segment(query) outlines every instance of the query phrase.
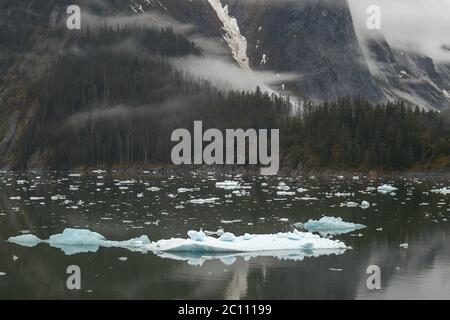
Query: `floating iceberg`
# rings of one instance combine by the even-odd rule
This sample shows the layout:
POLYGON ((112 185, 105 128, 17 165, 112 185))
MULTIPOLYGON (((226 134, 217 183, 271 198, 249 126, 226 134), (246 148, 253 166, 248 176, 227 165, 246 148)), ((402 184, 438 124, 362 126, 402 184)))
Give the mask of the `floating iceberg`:
POLYGON ((8 240, 9 242, 17 244, 23 246, 29 247, 33 247, 42 242, 42 240, 35 236, 30 234, 25 234, 27 235, 22 235, 14 237, 10 237, 8 240))
POLYGON ((358 203, 352 202, 345 202, 347 203, 342 203, 341 202, 340 207, 346 207, 351 208, 358 207, 359 205, 358 203))
POLYGON ((431 190, 431 192, 440 194, 445 195, 446 195, 450 194, 450 188, 445 187, 440 189, 435 189, 431 190))
POLYGON ((235 181, 230 181, 229 180, 222 182, 218 182, 215 184, 216 188, 228 190, 233 190, 238 188, 239 186, 239 182, 235 181))
POLYGON ((361 224, 356 224, 343 221, 342 218, 328 217, 324 217, 317 221, 315 220, 310 220, 302 226, 303 228, 311 232, 318 232, 323 235, 335 235, 348 233, 357 230, 362 229, 367 227, 361 224))
POLYGON ((370 203, 366 201, 362 201, 361 205, 359 206, 363 209, 367 209, 370 208, 371 204, 370 203))
POLYGON ((208 236, 202 231, 188 231, 188 239, 178 239, 160 240, 152 243, 146 235, 126 241, 110 241, 100 234, 89 230, 77 229, 65 229, 61 234, 53 235, 47 240, 43 240, 31 235, 12 237, 8 241, 21 245, 27 246, 31 244, 46 243, 53 247, 61 249, 67 255, 89 252, 95 252, 101 247, 113 247, 126 249, 139 252, 152 252, 159 254, 164 252, 177 253, 215 254, 220 253, 252 253, 272 251, 273 252, 289 250, 306 251, 310 252, 316 250, 339 250, 343 252, 348 248, 343 242, 320 237, 311 233, 297 231, 285 233, 253 235, 247 233, 242 236, 236 236, 231 233, 225 233, 218 238, 208 236))
POLYGON ((97 245, 99 246, 106 241, 105 237, 100 234, 88 230, 78 229, 72 229, 68 228, 63 231, 63 233, 50 236, 49 240, 45 241, 51 245, 82 246, 97 245))
POLYGON ((221 199, 220 198, 214 197, 213 198, 203 199, 194 199, 189 201, 190 203, 195 204, 213 204, 217 201, 221 199))
POLYGON ((252 235, 236 236, 229 234, 224 237, 225 233, 220 239, 206 236, 203 241, 197 241, 190 239, 179 239, 161 240, 150 245, 152 252, 187 252, 208 253, 257 252, 272 251, 295 250, 322 250, 347 249, 347 247, 343 242, 320 237, 311 233, 301 232, 294 230, 294 232, 272 234, 252 235))
POLYGON ((397 188, 387 184, 385 184, 383 185, 378 187, 377 190, 379 192, 385 194, 387 194, 395 191, 399 189, 397 188))

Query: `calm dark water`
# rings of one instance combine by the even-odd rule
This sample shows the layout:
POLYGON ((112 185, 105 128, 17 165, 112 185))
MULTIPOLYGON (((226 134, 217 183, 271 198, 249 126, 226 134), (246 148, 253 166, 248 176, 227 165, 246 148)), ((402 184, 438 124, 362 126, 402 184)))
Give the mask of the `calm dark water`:
POLYGON ((417 180, 400 178, 372 180, 362 177, 357 180, 333 178, 325 179, 306 177, 296 179, 280 178, 209 176, 159 177, 149 173, 125 178, 102 173, 74 176, 63 174, 22 174, 0 173, 0 284, 0 299, 80 299, 348 299, 450 299, 450 196, 430 191, 450 186, 448 181, 417 180), (216 231, 219 227, 236 234, 251 233, 273 233, 292 230, 292 224, 325 216, 341 217, 346 221, 364 224, 368 228, 336 237, 354 248, 343 254, 306 258, 302 261, 266 257, 215 259, 199 263, 198 257, 187 257, 188 261, 112 248, 100 248, 97 252, 65 255, 63 251, 41 244, 32 249, 5 242, 10 236, 31 233, 45 239, 68 228, 86 228, 100 233, 112 240, 124 240, 146 234, 152 240, 183 236, 191 229, 216 231), (72 291, 66 288, 66 268, 75 264, 81 268, 82 290, 72 291), (367 267, 377 264, 381 270, 381 290, 370 291, 366 285, 367 267), (238 191, 217 189, 214 181, 239 180, 242 188, 238 191), (286 196, 276 194, 280 181, 290 187, 290 192, 303 188, 309 190, 286 196), (399 188, 394 194, 383 194, 372 189, 386 183, 399 188), (215 204, 191 204, 190 199, 220 198, 215 204), (368 201, 373 205, 369 208, 339 206, 350 201, 357 203, 368 201), (200 188, 198 190, 181 193, 178 188, 200 188), (398 248, 401 243, 409 243, 409 249, 398 248))

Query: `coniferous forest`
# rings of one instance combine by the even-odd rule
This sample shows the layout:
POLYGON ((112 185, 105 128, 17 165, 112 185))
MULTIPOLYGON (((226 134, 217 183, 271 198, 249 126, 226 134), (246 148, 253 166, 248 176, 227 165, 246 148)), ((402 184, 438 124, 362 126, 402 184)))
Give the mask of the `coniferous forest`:
POLYGON ((193 43, 169 29, 160 30, 137 27, 105 27, 69 34, 60 29, 52 30, 49 34, 50 41, 59 45, 51 62, 47 63, 42 77, 33 80, 26 93, 26 100, 38 106, 15 151, 15 168, 26 169, 30 164, 30 159, 39 158, 48 168, 65 169, 76 167, 123 166, 138 164, 170 164, 170 134, 176 128, 191 128, 195 120, 202 120, 206 127, 222 129, 229 128, 281 128, 282 167, 295 169, 384 170, 406 170, 416 168, 440 169, 450 167, 450 128, 448 115, 405 106, 402 102, 379 105, 371 105, 363 99, 343 98, 337 101, 320 104, 307 103, 299 115, 292 115, 289 99, 263 93, 259 88, 252 92, 224 91, 211 84, 208 80, 194 77, 173 67, 171 59, 187 55, 202 56, 202 51, 193 43))

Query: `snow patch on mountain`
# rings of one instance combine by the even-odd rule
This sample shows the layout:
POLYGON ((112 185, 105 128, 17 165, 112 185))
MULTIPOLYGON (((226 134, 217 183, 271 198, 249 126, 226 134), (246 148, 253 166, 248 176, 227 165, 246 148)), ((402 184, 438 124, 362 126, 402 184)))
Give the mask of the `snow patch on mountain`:
POLYGON ((216 13, 218 17, 223 24, 224 35, 224 39, 231 50, 233 57, 237 62, 242 69, 250 70, 249 59, 247 53, 247 40, 241 33, 236 19, 230 16, 228 8, 228 5, 222 6, 220 0, 207 0, 216 13))

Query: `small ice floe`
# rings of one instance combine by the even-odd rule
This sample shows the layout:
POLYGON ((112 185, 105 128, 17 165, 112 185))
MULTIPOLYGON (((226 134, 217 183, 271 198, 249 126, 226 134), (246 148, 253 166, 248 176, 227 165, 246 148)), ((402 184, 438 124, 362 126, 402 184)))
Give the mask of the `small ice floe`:
POLYGON ((42 242, 42 240, 35 236, 30 234, 24 234, 26 235, 22 235, 14 237, 10 237, 8 240, 9 242, 17 244, 22 246, 29 247, 33 247, 42 242))
POLYGON ((119 257, 118 260, 122 262, 124 262, 128 260, 128 258, 126 257, 119 257))
POLYGON ((144 197, 144 193, 138 193, 137 196, 137 198, 143 198, 144 197))
POLYGON ((308 191, 308 189, 302 188, 298 188, 297 191, 299 193, 303 193, 308 191))
POLYGON ((66 196, 60 195, 59 194, 51 196, 51 200, 53 201, 64 200, 66 199, 66 196))
POLYGON ((189 238, 194 241, 204 241, 205 237, 206 237, 205 233, 201 230, 199 232, 192 230, 191 230, 187 233, 189 237, 189 238))
POLYGON ((387 184, 385 184, 383 185, 378 187, 377 190, 379 193, 386 194, 394 192, 395 191, 399 189, 397 188, 387 184))
POLYGON ((244 222, 241 220, 221 220, 220 222, 223 224, 230 224, 244 222))
POLYGON ((73 174, 68 174, 69 177, 81 177, 81 174, 79 173, 71 173, 73 174))
POLYGON ((45 197, 30 197, 30 200, 33 201, 38 201, 45 200, 45 197))
POLYGON ((440 194, 445 195, 446 195, 450 194, 450 187, 446 187, 439 189, 435 189, 431 190, 431 192, 440 194))
POLYGON ((330 271, 336 272, 340 272, 345 271, 343 269, 331 268, 327 269, 330 271))
POLYGON ((290 189, 290 187, 283 182, 280 182, 278 186, 277 185, 277 190, 284 191, 289 191, 290 189))
POLYGON ((218 240, 222 241, 231 242, 235 241, 236 240, 236 236, 232 233, 227 232, 225 233, 220 236, 218 240))
POLYGON ((21 197, 19 196, 14 196, 9 198, 11 200, 21 200, 21 197))
POLYGON ((362 229, 367 227, 361 224, 356 224, 348 222, 343 221, 342 218, 328 217, 326 216, 317 221, 315 220, 310 220, 304 224, 303 228, 311 232, 318 232, 323 235, 336 235, 348 233, 357 230, 362 229))
POLYGON ((278 191, 277 194, 279 196, 295 196, 296 193, 295 192, 285 191, 278 191))
POLYGON ((195 204, 214 204, 215 202, 220 200, 220 198, 214 197, 213 198, 203 199, 197 199, 189 200, 190 203, 195 204))
POLYGON ((177 193, 185 193, 198 191, 201 189, 199 188, 178 188, 177 191, 177 193))
POLYGON ((220 182, 216 182, 215 187, 216 185, 216 188, 227 190, 233 190, 239 188, 239 182, 235 181, 225 180, 227 181, 220 182))
POLYGON ((7 274, 4 272, 0 272, 0 276, 5 276, 7 274))
POLYGON ((409 244, 405 243, 401 244, 398 246, 402 249, 408 249, 409 248, 409 244))
POLYGON ((337 197, 347 197, 354 196, 354 193, 345 193, 337 192, 339 193, 335 193, 334 196, 337 197))
POLYGON ((358 203, 352 202, 345 202, 347 203, 342 203, 341 202, 340 207, 346 207, 351 208, 358 207, 359 205, 358 203))
POLYGON ((303 197, 299 198, 300 200, 307 201, 316 201, 319 199, 316 197, 311 197, 305 196, 307 197, 303 197))
POLYGON ((12 261, 14 262, 18 260, 19 258, 15 255, 12 256, 12 261))
POLYGON ((147 188, 148 191, 153 192, 157 192, 161 190, 161 188, 155 187, 151 187, 147 188))
POLYGON ((369 206, 371 206, 369 202, 365 201, 362 201, 361 205, 359 206, 363 209, 367 209, 371 207, 369 206))

